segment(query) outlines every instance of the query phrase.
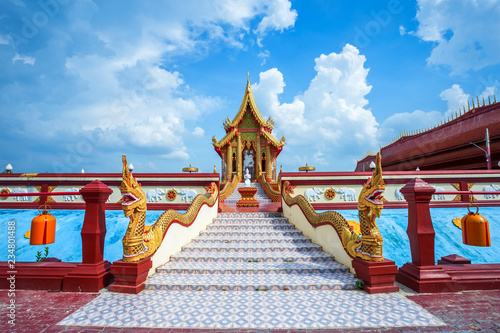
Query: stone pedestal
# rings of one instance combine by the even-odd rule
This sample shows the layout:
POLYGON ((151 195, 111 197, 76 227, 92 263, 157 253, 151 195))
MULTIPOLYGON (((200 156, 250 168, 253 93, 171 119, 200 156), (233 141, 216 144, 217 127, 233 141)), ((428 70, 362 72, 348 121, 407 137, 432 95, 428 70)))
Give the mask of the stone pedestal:
POLYGON ((384 259, 384 261, 376 262, 372 262, 360 259, 361 258, 354 258, 352 262, 353 268, 355 269, 357 277, 363 280, 365 284, 363 289, 370 294, 379 293, 397 292, 400 288, 394 284, 398 269, 393 260, 384 259))
POLYGON ((236 203, 237 207, 259 207, 259 203, 254 197, 258 190, 256 187, 241 187, 243 188, 238 188, 238 190, 241 196, 241 199, 236 203))
POLYGON ((148 273, 152 266, 152 262, 150 256, 137 262, 125 262, 122 260, 115 261, 111 269, 111 273, 115 279, 115 283, 109 287, 109 290, 113 292, 136 294, 144 289, 144 284, 148 276, 148 273))

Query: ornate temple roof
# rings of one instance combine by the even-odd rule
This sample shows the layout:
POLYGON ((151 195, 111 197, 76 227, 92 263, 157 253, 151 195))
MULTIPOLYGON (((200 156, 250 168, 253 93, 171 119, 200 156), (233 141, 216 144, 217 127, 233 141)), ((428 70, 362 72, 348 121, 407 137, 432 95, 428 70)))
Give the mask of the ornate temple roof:
POLYGON ((239 125, 248 109, 260 126, 260 134, 270 142, 277 148, 283 147, 285 143, 285 136, 279 141, 271 134, 274 127, 274 121, 269 117, 266 122, 259 111, 254 99, 249 80, 248 78, 244 96, 238 112, 232 121, 228 117, 223 123, 226 134, 219 142, 214 135, 212 139, 214 148, 222 148, 230 142, 232 138, 236 135, 239 125))

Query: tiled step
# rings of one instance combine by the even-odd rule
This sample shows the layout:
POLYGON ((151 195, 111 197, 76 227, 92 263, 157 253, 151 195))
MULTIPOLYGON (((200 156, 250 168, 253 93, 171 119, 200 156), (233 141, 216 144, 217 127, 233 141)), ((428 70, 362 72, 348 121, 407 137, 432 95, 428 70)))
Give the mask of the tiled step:
POLYGON ((206 231, 220 231, 222 232, 227 230, 232 232, 251 231, 255 230, 258 231, 281 230, 295 230, 295 226, 289 223, 261 224, 248 224, 244 223, 240 224, 220 224, 214 223, 207 226, 206 231))
POLYGON ((310 239, 302 235, 298 236, 278 236, 272 237, 263 236, 259 237, 255 236, 250 239, 248 237, 239 235, 213 236, 199 236, 193 240, 193 243, 202 244, 212 244, 216 243, 235 244, 240 244, 244 243, 253 244, 298 244, 311 243, 310 239))
POLYGON ((286 236, 293 237, 302 235, 302 231, 294 229, 290 230, 275 231, 271 230, 247 230, 235 232, 235 229, 222 229, 218 230, 207 230, 200 232, 200 236, 213 236, 222 237, 237 234, 243 237, 251 238, 252 237, 265 237, 286 236))
POLYGON ((235 218, 239 219, 250 218, 264 218, 277 217, 282 218, 282 214, 277 212, 250 212, 246 213, 234 212, 224 212, 218 214, 218 218, 235 218))
POLYGON ((183 247, 183 252, 201 251, 226 252, 237 252, 241 251, 254 252, 271 252, 294 251, 321 251, 322 247, 314 243, 292 244, 282 244, 278 243, 274 244, 270 244, 240 243, 226 243, 222 242, 209 244, 201 244, 197 242, 193 242, 183 247))
POLYGON ((280 217, 269 217, 265 218, 261 217, 251 218, 252 217, 246 218, 219 218, 214 219, 213 225, 234 225, 245 224, 254 225, 252 224, 261 225, 287 224, 290 224, 286 218, 280 217))
POLYGON ((260 253, 244 252, 227 253, 217 252, 213 253, 193 252, 181 252, 171 257, 171 262, 225 262, 229 263, 234 262, 299 262, 334 261, 333 257, 330 255, 321 251, 283 251, 281 252, 264 252, 260 253))
POLYGON ((181 252, 172 256, 170 262, 157 269, 157 273, 147 280, 145 289, 156 290, 209 291, 280 291, 355 289, 355 279, 347 267, 334 261, 334 257, 322 251, 321 246, 314 244, 290 223, 278 213, 222 213, 189 244, 183 247, 181 252))
POLYGON ((299 274, 310 273, 348 273, 349 271, 347 267, 335 261, 329 261, 325 262, 313 262, 303 263, 291 262, 273 263, 253 262, 229 263, 218 263, 214 262, 206 263, 182 262, 170 263, 162 266, 157 269, 158 274, 168 273, 185 274, 242 274, 247 275, 270 274, 287 274, 294 273, 299 274))
POLYGON ((326 273, 306 274, 296 274, 260 275, 228 274, 218 275, 206 274, 190 275, 173 273, 171 274, 157 274, 149 278, 145 285, 145 289, 152 290, 188 290, 213 291, 217 290, 238 291, 248 291, 252 290, 261 291, 290 290, 324 290, 355 289, 355 278, 349 274, 330 274, 326 273))

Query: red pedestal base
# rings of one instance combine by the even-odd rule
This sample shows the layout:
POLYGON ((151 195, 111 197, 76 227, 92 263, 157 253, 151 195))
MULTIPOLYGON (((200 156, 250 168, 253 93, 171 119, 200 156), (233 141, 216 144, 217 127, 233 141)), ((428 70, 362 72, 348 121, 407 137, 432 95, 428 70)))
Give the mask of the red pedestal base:
POLYGON ((148 273, 152 266, 152 262, 150 258, 146 258, 136 262, 125 262, 122 260, 115 261, 111 268, 111 272, 115 279, 115 283, 109 287, 109 290, 113 292, 134 294, 138 293, 144 289, 144 284, 147 278, 148 273))
MULTIPOLYGON (((397 281, 420 293, 452 292, 466 290, 483 290, 500 289, 500 264, 455 264, 447 263, 442 265, 418 266, 412 263, 407 263, 401 267, 397 276, 397 281)), ((447 257, 443 257, 439 262, 445 262, 447 257)))
POLYGON ((63 292, 96 292, 108 286, 112 279, 110 272, 111 263, 107 261, 101 261, 100 263, 94 264, 84 264, 86 263, 78 264, 63 280, 63 292))
POLYGON ((242 197, 241 198, 237 203, 237 207, 259 207, 259 203, 254 197, 255 193, 259 190, 257 188, 253 187, 245 187, 241 188, 237 188, 242 197))
POLYGON ((379 293, 397 292, 400 288, 394 284, 398 270, 394 262, 394 261, 386 259, 380 262, 371 262, 363 260, 359 258, 354 258, 352 262, 353 268, 355 269, 357 277, 363 280, 365 284, 363 289, 370 294, 379 293))

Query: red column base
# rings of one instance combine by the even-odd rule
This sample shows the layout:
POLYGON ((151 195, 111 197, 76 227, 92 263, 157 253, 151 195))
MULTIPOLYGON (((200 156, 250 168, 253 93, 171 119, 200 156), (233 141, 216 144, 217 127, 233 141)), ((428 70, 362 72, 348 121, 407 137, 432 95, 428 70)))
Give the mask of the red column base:
POLYGON ((139 293, 144 289, 144 285, 148 275, 148 273, 152 266, 151 258, 148 257, 137 262, 125 262, 122 260, 115 261, 111 268, 111 272, 115 279, 115 283, 109 287, 109 290, 113 292, 135 294, 139 293))
POLYGON ((63 280, 63 292, 96 292, 108 286, 112 279, 110 272, 111 263, 107 261, 101 261, 100 263, 94 264, 85 264, 87 263, 78 264, 63 280))
POLYGON ((376 262, 372 262, 360 259, 361 258, 353 258, 352 264, 358 278, 362 279, 365 283, 363 289, 370 294, 396 292, 400 289, 394 284, 398 270, 398 269, 393 260, 384 259, 384 261, 376 262))
POLYGON ((414 290, 421 293, 426 293, 443 292, 454 291, 453 282, 452 278, 445 271, 442 266, 431 265, 427 266, 418 266, 413 263, 406 263, 400 268, 396 278, 397 281, 414 290))

